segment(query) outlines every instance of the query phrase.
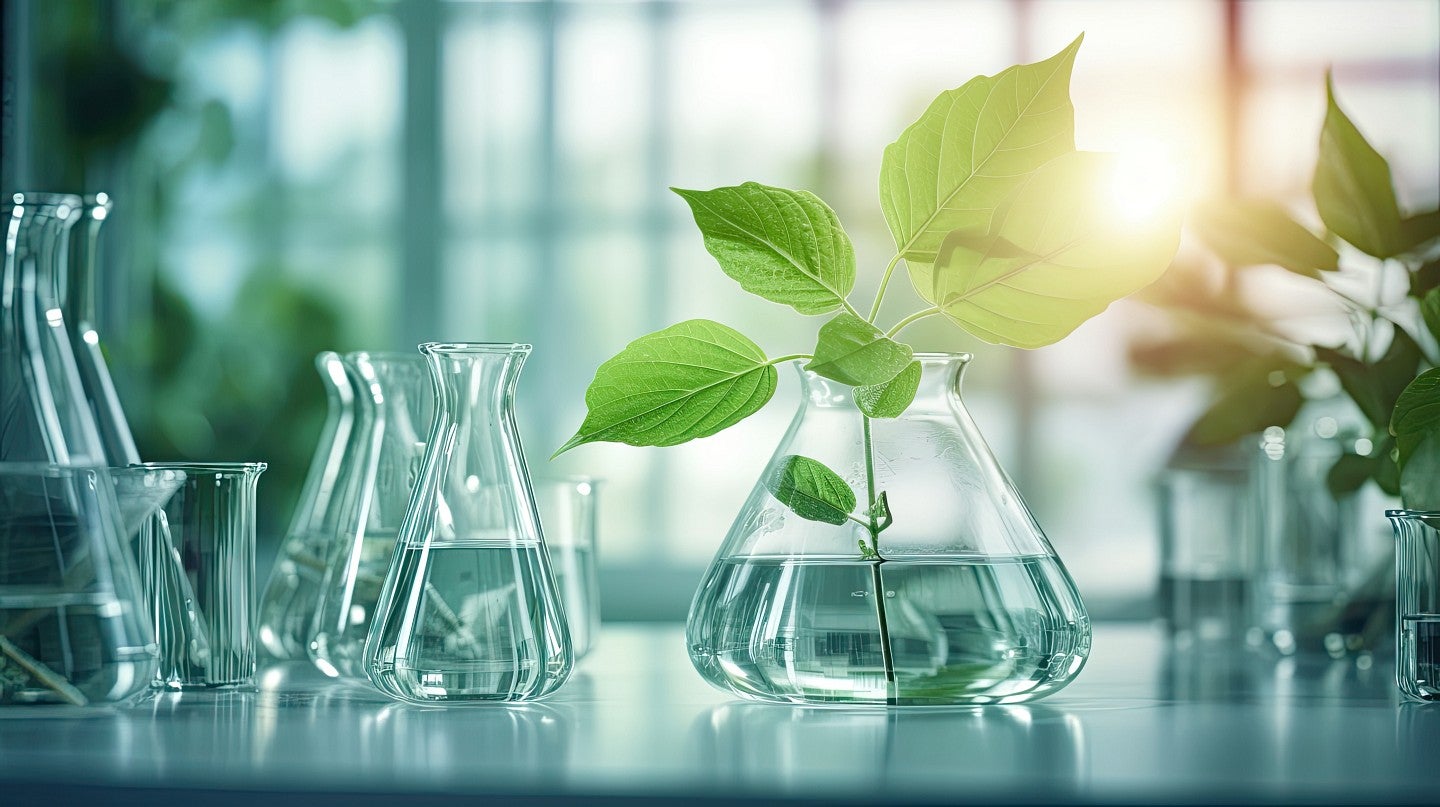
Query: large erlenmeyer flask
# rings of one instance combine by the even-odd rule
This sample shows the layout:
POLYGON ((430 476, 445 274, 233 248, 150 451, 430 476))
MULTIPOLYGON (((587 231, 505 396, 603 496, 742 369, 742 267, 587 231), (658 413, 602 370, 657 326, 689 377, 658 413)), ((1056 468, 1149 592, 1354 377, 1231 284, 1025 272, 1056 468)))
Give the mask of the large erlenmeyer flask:
POLYGON ((70 229, 82 214, 82 199, 68 194, 14 193, 9 204, 3 281, 0 285, 0 461, 29 461, 105 465, 94 419, 83 392, 72 347, 59 300, 60 277, 65 273, 70 229))
POLYGON ((419 348, 429 361, 439 407, 417 486, 407 511, 376 618, 366 647, 367 671, 373 684, 394 698, 417 703, 454 703, 531 700, 551 693, 568 678, 574 664, 570 637, 545 548, 513 413, 513 392, 529 345, 425 343, 419 348))
POLYGON ((1090 649, 1090 623, 1068 575, 1012 484, 996 462, 960 399, 960 380, 969 355, 919 355, 922 371, 915 400, 897 419, 865 419, 853 403, 851 388, 801 370, 804 400, 763 476, 735 521, 694 598, 686 630, 690 656, 700 674, 715 686, 752 699, 804 703, 938 705, 1021 702, 1058 690, 1078 673, 1090 649), (791 466, 808 467, 797 456, 818 462, 839 475, 869 519, 856 520, 842 513, 825 521, 805 519, 775 496, 794 503, 807 484, 791 466))
POLYGON ((363 649, 395 545, 425 449, 424 440, 434 418, 434 396, 427 366, 419 354, 358 352, 345 355, 344 364, 356 396, 354 430, 337 485, 343 493, 337 533, 329 553, 311 634, 310 657, 327 675, 364 680, 363 649))
POLYGON ((339 354, 328 351, 318 354, 315 362, 327 394, 328 412, 299 500, 260 602, 258 634, 264 649, 276 659, 305 659, 324 577, 325 564, 338 532, 338 521, 344 512, 341 479, 356 420, 354 390, 339 354))

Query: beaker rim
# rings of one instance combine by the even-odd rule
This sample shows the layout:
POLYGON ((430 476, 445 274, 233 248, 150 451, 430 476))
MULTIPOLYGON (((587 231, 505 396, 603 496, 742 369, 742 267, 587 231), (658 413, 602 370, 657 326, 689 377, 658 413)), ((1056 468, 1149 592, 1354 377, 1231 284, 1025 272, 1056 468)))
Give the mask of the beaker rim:
POLYGON ((182 461, 162 461, 137 463, 125 466, 119 466, 114 470, 125 471, 152 470, 157 471, 178 471, 182 472, 224 475, 258 475, 268 469, 268 462, 204 462, 182 461))
POLYGON ((1391 519, 1404 518, 1435 518, 1440 517, 1440 510, 1416 510, 1402 508, 1398 509, 1387 509, 1385 512, 1386 517, 1391 519))
POLYGON ((533 349, 531 344, 523 343, 489 342, 423 342, 418 347, 420 352, 427 355, 439 353, 443 354, 454 353, 494 353, 498 354, 519 353, 528 353, 533 349))

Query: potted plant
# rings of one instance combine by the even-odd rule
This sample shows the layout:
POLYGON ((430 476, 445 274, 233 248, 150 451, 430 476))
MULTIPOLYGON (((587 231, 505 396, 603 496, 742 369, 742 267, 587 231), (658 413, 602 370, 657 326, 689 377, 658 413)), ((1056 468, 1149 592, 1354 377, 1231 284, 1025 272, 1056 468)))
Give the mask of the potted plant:
POLYGON ((856 274, 855 252, 834 211, 811 193, 752 183, 704 191, 675 189, 693 213, 708 252, 743 289, 806 316, 824 316, 814 347, 771 358, 756 342, 717 321, 689 320, 640 338, 600 366, 586 394, 587 416, 561 452, 595 440, 662 447, 716 434, 765 406, 777 388, 779 364, 792 364, 804 385, 802 406, 733 525, 693 601, 687 632, 690 656, 703 677, 725 690, 754 699, 803 703, 944 704, 1022 701, 1054 691, 1074 677, 1089 652, 1089 622, 1069 577, 962 405, 959 385, 969 354, 919 352, 900 338, 907 325, 938 316, 983 341, 1023 348, 1046 346, 1161 274, 1178 245, 1179 211, 1159 208, 1118 216, 1113 195, 1117 164, 1111 155, 1076 150, 1068 84, 1079 38, 1052 58, 974 79, 943 94, 883 152, 879 202, 897 247, 866 310, 850 302, 856 274), (901 262, 925 306, 893 323, 876 322, 884 294, 901 262))

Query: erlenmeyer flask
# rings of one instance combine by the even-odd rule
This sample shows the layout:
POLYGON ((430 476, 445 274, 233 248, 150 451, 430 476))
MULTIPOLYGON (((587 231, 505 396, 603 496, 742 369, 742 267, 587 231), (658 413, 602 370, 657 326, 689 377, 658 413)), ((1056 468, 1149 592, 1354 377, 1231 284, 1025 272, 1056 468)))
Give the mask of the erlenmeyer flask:
POLYGON ((804 703, 939 705, 1019 702, 1043 696, 1067 684, 1081 669, 1090 649, 1090 623, 1071 580, 1009 479, 997 464, 960 399, 960 379, 970 357, 964 354, 918 355, 922 370, 915 401, 896 419, 864 419, 852 400, 852 389, 800 369, 804 400, 765 472, 733 524, 692 603, 687 628, 689 654, 700 675, 718 687, 752 699, 804 703), (865 520, 841 513, 828 521, 808 520, 777 499, 773 490, 796 502, 795 455, 819 462, 843 479, 865 520), (872 526, 881 528, 872 545, 872 526))
POLYGON ((3 283, 0 287, 0 460, 105 465, 105 460, 92 413, 86 401, 58 295, 67 260, 69 230, 81 216, 82 202, 78 196, 66 194, 16 193, 10 198, 3 283))
POLYGON ((417 354, 356 352, 345 355, 344 364, 356 396, 354 431, 337 486, 343 492, 337 532, 328 556, 309 647, 312 660, 326 675, 365 680, 363 649, 395 545, 425 449, 424 438, 434 418, 434 396, 424 358, 417 354))
POLYGON ((397 699, 419 703, 469 703, 530 700, 551 693, 569 677, 574 663, 569 633, 543 540, 514 418, 513 393, 529 345, 425 343, 419 348, 429 361, 439 407, 418 482, 403 524, 376 618, 366 647, 367 673, 379 689, 397 699))
POLYGON ((260 602, 258 634, 264 649, 276 659, 306 659, 327 559, 337 534, 339 517, 344 513, 341 476, 356 421, 354 389, 338 354, 328 351, 318 354, 315 362, 327 394, 328 412, 299 500, 260 602))
POLYGON ((121 523, 111 484, 104 467, 0 462, 0 703, 69 703, 74 705, 121 700, 147 687, 156 669, 156 645, 142 608, 135 569, 122 545, 121 523))

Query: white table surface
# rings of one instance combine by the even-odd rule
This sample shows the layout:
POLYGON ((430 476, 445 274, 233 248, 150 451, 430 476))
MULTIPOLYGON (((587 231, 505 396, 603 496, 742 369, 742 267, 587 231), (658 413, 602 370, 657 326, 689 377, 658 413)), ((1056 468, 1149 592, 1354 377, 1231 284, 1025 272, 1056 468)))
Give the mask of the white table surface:
POLYGON ((584 795, 615 803, 686 801, 712 804, 748 798, 899 803, 1185 801, 1440 802, 1440 705, 1403 703, 1392 689, 1390 660, 1305 661, 1236 653, 1200 653, 1173 648, 1158 627, 1101 624, 1088 666, 1069 688, 1036 704, 951 710, 802 708, 737 701, 705 684, 689 666, 679 625, 611 625, 566 687, 539 705, 438 709, 395 704, 370 691, 332 683, 301 663, 263 669, 258 693, 159 695, 120 709, 0 708, 0 805, 29 803, 308 804, 421 804, 489 796, 532 803, 568 803, 584 795))

